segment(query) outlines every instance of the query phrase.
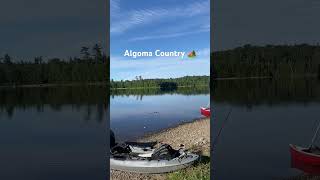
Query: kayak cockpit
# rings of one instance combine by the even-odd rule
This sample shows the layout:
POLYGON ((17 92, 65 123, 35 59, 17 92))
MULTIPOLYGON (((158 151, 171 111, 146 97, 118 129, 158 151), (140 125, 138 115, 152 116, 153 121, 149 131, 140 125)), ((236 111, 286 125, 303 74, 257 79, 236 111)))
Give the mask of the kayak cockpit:
POLYGON ((146 160, 167 160, 172 159, 179 156, 180 154, 179 150, 174 150, 171 146, 167 144, 163 144, 161 145, 157 148, 155 147, 155 143, 142 143, 144 144, 136 143, 121 143, 123 144, 118 144, 111 149, 111 156, 117 159, 134 159, 139 160, 137 159, 146 160))

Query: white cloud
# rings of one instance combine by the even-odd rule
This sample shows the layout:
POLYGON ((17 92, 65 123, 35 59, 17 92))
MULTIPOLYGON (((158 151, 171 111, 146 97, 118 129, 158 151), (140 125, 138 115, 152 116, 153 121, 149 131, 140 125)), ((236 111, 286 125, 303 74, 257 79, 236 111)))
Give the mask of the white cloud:
POLYGON ((120 0, 110 0, 110 7, 111 11, 110 9, 110 14, 112 18, 119 16, 120 12, 120 0))
POLYGON ((133 41, 150 40, 155 39, 172 38, 184 36, 194 34, 205 32, 209 32, 210 31, 210 27, 209 20, 208 21, 192 23, 193 24, 184 24, 174 29, 173 28, 161 29, 161 32, 166 32, 164 33, 155 33, 152 35, 136 37, 129 39, 129 41, 133 41))
POLYGON ((112 15, 110 33, 122 33, 130 29, 135 28, 138 26, 146 25, 152 23, 156 21, 175 18, 184 17, 182 18, 188 17, 192 17, 198 15, 202 15, 204 14, 208 16, 210 15, 210 2, 207 0, 204 1, 191 3, 184 7, 166 8, 167 9, 160 8, 133 10, 126 12, 121 11, 119 14, 120 5, 119 7, 120 2, 116 0, 112 0, 111 3, 114 3, 110 6, 115 8, 110 12, 113 12, 117 15, 115 16, 112 15))

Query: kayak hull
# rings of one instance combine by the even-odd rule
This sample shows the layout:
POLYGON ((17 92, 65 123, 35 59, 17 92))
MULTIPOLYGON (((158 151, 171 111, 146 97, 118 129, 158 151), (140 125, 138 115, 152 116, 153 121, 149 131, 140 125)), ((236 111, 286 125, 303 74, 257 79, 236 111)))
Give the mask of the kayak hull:
POLYGON ((206 117, 210 117, 211 115, 210 108, 206 108, 202 107, 200 109, 201 116, 202 115, 206 117))
POLYGON ((193 164, 199 157, 198 155, 194 154, 188 154, 183 157, 178 157, 171 160, 139 160, 125 159, 127 160, 116 159, 112 157, 110 159, 110 166, 112 170, 117 170, 129 172, 142 173, 146 173, 155 174, 172 172, 178 170, 185 168, 193 164))

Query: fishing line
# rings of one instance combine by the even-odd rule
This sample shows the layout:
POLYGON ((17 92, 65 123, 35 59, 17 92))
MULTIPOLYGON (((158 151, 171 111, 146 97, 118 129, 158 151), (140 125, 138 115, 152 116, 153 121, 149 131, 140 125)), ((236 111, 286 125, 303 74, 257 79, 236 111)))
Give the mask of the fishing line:
POLYGON ((312 148, 313 144, 314 146, 314 142, 317 138, 317 135, 319 131, 320 127, 320 121, 318 121, 318 125, 316 130, 311 141, 311 145, 310 143, 309 148, 312 148))
POLYGON ((222 126, 219 131, 217 136, 216 137, 213 141, 213 149, 215 146, 218 142, 218 140, 221 134, 223 129, 227 123, 227 122, 232 111, 232 108, 231 108, 228 113, 224 121, 223 122, 222 126))

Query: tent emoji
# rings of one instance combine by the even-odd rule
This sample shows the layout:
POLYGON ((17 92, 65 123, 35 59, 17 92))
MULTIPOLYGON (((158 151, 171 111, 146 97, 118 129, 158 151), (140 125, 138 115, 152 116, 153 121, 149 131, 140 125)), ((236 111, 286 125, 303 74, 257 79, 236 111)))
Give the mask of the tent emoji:
POLYGON ((193 58, 196 57, 196 53, 193 49, 193 51, 191 51, 188 55, 189 58, 193 58))

